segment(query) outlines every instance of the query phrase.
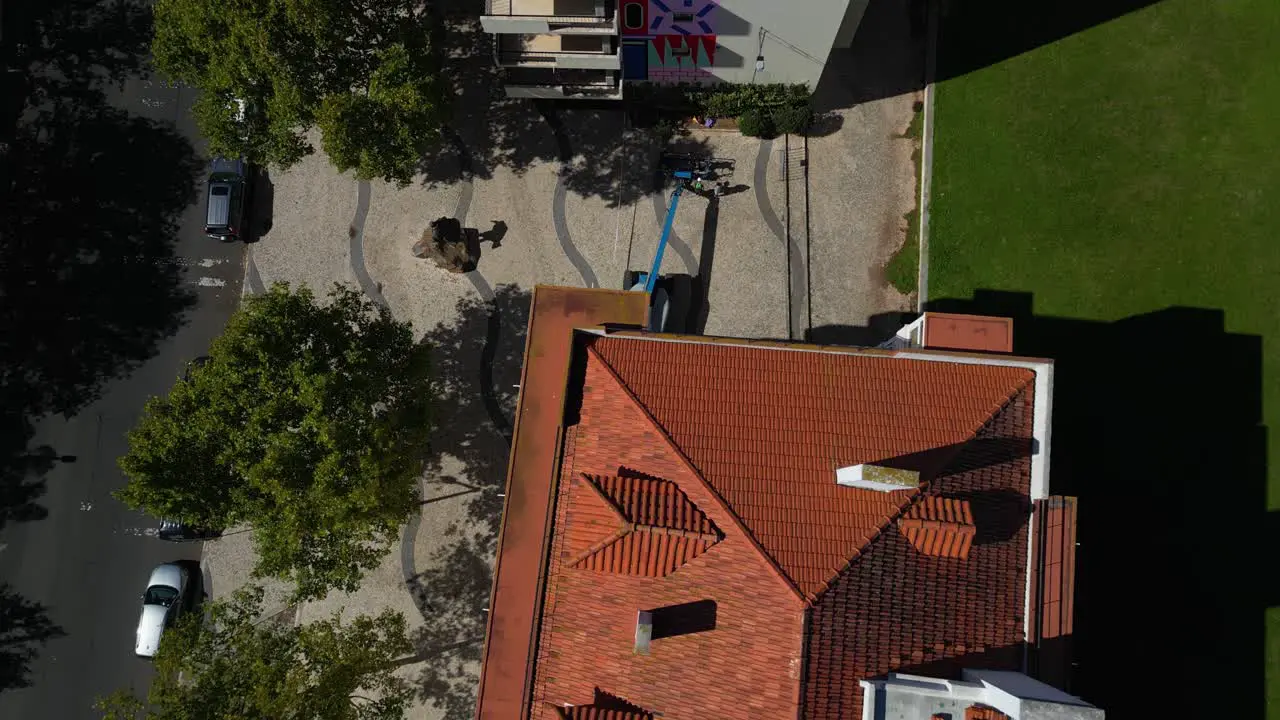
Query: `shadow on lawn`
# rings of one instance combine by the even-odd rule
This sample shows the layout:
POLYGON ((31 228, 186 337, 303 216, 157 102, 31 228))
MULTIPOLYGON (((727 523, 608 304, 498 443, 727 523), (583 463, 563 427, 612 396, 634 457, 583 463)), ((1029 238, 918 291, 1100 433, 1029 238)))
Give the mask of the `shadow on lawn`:
POLYGON ((430 187, 456 182, 460 176, 464 179, 489 179, 500 166, 520 175, 539 164, 558 163, 561 179, 567 189, 584 197, 602 197, 612 208, 640 190, 627 182, 620 190, 617 175, 630 162, 640 162, 650 154, 643 134, 624 134, 624 112, 621 102, 583 102, 559 103, 505 97, 503 69, 495 66, 493 58, 495 36, 484 32, 477 19, 484 9, 483 0, 447 0, 434 7, 445 28, 442 41, 444 75, 455 90, 455 104, 447 141, 422 161, 425 184, 430 187))
POLYGON ((941 299, 930 304, 931 310, 1014 317, 1016 354, 1055 359, 1051 492, 1080 497, 1074 654, 1077 666, 1068 690, 1103 708, 1115 719, 1150 717, 1151 695, 1142 683, 1117 683, 1117 677, 1153 677, 1178 688, 1179 713, 1187 717, 1263 717, 1264 610, 1280 603, 1280 588, 1265 560, 1280 541, 1280 516, 1266 511, 1266 429, 1261 423, 1261 337, 1226 333, 1222 311, 1177 307, 1108 323, 1033 315, 1028 294, 979 291, 972 300, 941 299))
POLYGON ((934 78, 942 82, 995 64, 1152 5, 1159 0, 1051 0, 1030 4, 1013 0, 871 0, 849 48, 834 49, 829 56, 815 94, 815 105, 823 111, 921 90, 925 84, 929 2, 938 3, 938 51, 934 78))
POLYGON ((444 711, 447 719, 469 720, 473 715, 492 574, 515 405, 520 377, 531 294, 514 286, 498 286, 491 302, 471 296, 458 301, 456 322, 435 327, 422 338, 433 347, 437 425, 432 441, 429 494, 452 494, 459 487, 473 491, 467 503, 465 523, 445 530, 451 540, 431 556, 417 561, 419 571, 408 581, 425 623, 415 634, 416 659, 425 663, 417 679, 419 698, 444 711))

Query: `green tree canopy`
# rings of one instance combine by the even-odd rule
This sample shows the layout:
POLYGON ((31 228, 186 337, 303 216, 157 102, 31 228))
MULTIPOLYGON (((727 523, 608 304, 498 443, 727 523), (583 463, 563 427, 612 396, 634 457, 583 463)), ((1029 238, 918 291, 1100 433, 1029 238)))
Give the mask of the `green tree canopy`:
POLYGON ((300 625, 262 617, 262 589, 251 586, 225 601, 210 603, 204 618, 200 613, 189 613, 164 634, 155 662, 156 675, 146 700, 121 689, 98 703, 105 720, 227 720, 249 718, 313 720, 397 720, 402 717, 414 691, 392 673, 412 649, 403 615, 388 610, 376 617, 360 616, 345 624, 336 617, 300 625))
POLYGON ((380 177, 406 185, 416 172, 423 154, 439 141, 439 131, 447 116, 448 85, 438 78, 439 63, 434 47, 439 27, 420 3, 403 0, 369 0, 358 4, 333 0, 245 0, 229 3, 212 0, 157 0, 154 9, 155 28, 152 49, 157 67, 167 75, 201 89, 192 111, 212 153, 287 167, 313 151, 305 132, 318 125, 322 144, 339 171, 354 170, 361 179, 380 177))
POLYGON ((216 529, 251 524, 259 557, 258 574, 294 581, 299 599, 323 596, 329 588, 355 589, 364 571, 378 565, 418 501, 417 482, 429 434, 428 349, 414 342, 411 329, 352 289, 336 286, 327 303, 317 303, 310 291, 277 284, 267 294, 249 298, 211 348, 208 361, 177 383, 166 397, 152 398, 129 438, 129 451, 119 462, 130 481, 116 495, 132 508, 216 529))

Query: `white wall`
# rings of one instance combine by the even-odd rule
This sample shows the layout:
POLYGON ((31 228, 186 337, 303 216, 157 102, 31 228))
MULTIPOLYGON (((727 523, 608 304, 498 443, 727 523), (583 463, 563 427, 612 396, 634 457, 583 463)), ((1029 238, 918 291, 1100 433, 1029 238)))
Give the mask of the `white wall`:
MULTIPOLYGON (((715 26, 718 46, 712 74, 725 81, 736 83, 805 83, 815 88, 851 0, 803 0, 799 2, 784 0, 721 0, 716 16, 715 26), (763 55, 766 69, 758 73, 755 69, 757 55, 763 55)), ((853 0, 864 8, 864 0, 853 0)))

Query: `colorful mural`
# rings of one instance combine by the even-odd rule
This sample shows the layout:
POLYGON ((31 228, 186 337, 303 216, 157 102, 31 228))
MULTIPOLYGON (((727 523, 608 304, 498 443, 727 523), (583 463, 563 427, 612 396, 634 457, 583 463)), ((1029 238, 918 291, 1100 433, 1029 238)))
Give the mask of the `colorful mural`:
POLYGON ((630 80, 645 80, 657 82, 703 82, 714 79, 707 70, 714 66, 716 45, 715 18, 719 0, 619 0, 619 12, 622 25, 624 78, 630 80), (647 52, 640 51, 642 43, 647 52))

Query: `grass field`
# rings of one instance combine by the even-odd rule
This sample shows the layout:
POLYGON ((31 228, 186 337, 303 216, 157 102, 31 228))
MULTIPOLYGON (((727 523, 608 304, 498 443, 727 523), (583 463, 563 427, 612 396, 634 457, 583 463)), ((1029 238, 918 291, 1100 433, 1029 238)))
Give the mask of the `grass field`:
MULTIPOLYGON (((1141 717, 1142 701, 1106 686, 1103 675, 1157 669, 1185 717, 1280 717, 1280 595, 1271 576, 1280 575, 1280 453, 1274 430, 1280 427, 1280 68, 1280 4, 1275 0, 1165 0, 985 63, 965 65, 965 52, 1002 39, 972 19, 942 22, 930 239, 930 298, 968 298, 983 289, 1031 293, 1035 315, 1109 323, 1178 306, 1222 311, 1227 334, 1257 339, 1241 354, 1211 349, 1169 352, 1160 339, 1113 332, 1089 361, 1096 370, 1110 363, 1130 379, 1163 375, 1168 383, 1143 397, 1164 397, 1178 421, 1149 412, 1128 416, 1123 401, 1094 417, 1104 429, 1091 446, 1088 428, 1070 434, 1079 445, 1055 443, 1054 452, 1090 454, 1094 445, 1106 445, 1093 469, 1116 484, 1114 502, 1094 484, 1087 503, 1081 491, 1082 548, 1090 545, 1083 518, 1089 513, 1135 524, 1106 538, 1120 544, 1095 563, 1115 572, 1116 586, 1101 589, 1083 558, 1077 633, 1082 637, 1081 686, 1113 704, 1107 717, 1141 717), (1116 478, 1103 467, 1125 453, 1166 453, 1166 477, 1116 478), (1241 715, 1214 705, 1211 695, 1237 702, 1241 715), (1147 627, 1152 607, 1170 627, 1147 627), (1143 579, 1143 586, 1122 576, 1126 566, 1143 579), (1272 433, 1255 432, 1259 401, 1261 421, 1272 433), (1184 363, 1177 373, 1161 369, 1170 361, 1184 363), (1218 537, 1220 528, 1237 528, 1234 538, 1218 537), (1226 375, 1234 392, 1217 390, 1226 375), (1164 518, 1142 519, 1156 507, 1164 518)), ((1124 383, 1110 380, 1102 385, 1074 384, 1081 405, 1123 399, 1124 383)), ((1242 345, 1208 333, 1201 344, 1242 345)), ((1059 361, 1061 376, 1072 372, 1070 362, 1059 361)))

